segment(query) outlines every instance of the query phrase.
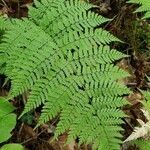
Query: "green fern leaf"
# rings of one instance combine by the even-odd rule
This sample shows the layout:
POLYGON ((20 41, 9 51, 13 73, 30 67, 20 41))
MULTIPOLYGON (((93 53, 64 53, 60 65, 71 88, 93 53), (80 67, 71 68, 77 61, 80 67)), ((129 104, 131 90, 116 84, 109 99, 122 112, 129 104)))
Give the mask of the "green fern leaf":
POLYGON ((105 30, 97 27, 110 20, 96 14, 91 11, 92 5, 79 0, 60 0, 56 1, 52 0, 41 0, 41 2, 35 0, 35 7, 31 6, 29 9, 29 18, 23 18, 22 20, 12 19, 9 28, 5 30, 3 41, 1 44, 0 53, 5 56, 5 69, 4 73, 8 76, 11 81, 11 89, 8 98, 13 98, 26 91, 30 90, 30 92, 28 100, 22 115, 38 107, 42 104, 44 105, 39 120, 38 126, 46 122, 60 114, 60 120, 57 126, 55 134, 55 138, 64 132, 68 130, 68 142, 71 142, 73 139, 80 138, 80 144, 85 143, 93 143, 93 149, 110 150, 120 150, 121 138, 120 130, 122 130, 120 126, 123 122, 122 119, 126 115, 120 110, 126 103, 125 99, 123 99, 123 95, 129 94, 130 90, 126 86, 121 84, 119 80, 128 76, 128 74, 114 65, 114 62, 122 58, 127 56, 114 49, 110 49, 110 42, 121 42, 120 40, 105 30))

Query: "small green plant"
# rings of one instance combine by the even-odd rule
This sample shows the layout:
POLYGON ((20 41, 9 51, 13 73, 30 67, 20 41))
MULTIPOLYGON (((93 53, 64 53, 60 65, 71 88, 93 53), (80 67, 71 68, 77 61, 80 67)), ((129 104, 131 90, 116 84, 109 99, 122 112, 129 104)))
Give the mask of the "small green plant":
POLYGON ((124 142, 130 142, 132 146, 133 144, 137 145, 140 149, 141 150, 148 150, 150 145, 150 92, 148 91, 141 91, 144 97, 144 100, 141 102, 143 105, 142 111, 147 121, 146 123, 141 120, 142 119, 137 119, 137 120, 140 125, 140 127, 135 127, 134 131, 132 133, 124 142))
POLYGON ((150 146, 150 140, 137 140, 132 143, 136 144, 140 149, 141 150, 149 150, 150 146))
POLYGON ((12 143, 10 144, 6 144, 0 148, 0 150, 25 150, 25 148, 20 144, 12 143))
POLYGON ((11 112, 13 112, 15 108, 5 99, 4 98, 0 98, 0 143, 7 141, 11 136, 11 133, 10 132, 12 131, 16 124, 16 115, 13 113, 11 112))
POLYGON ((32 112, 29 112, 27 113, 21 117, 21 122, 26 123, 30 125, 33 123, 34 117, 32 112))
POLYGON ((146 123, 141 120, 142 119, 137 119, 140 125, 140 127, 135 127, 135 128, 133 132, 124 142, 130 142, 131 145, 135 144, 137 146, 141 149, 139 150, 149 150, 150 144, 150 135, 149 137, 150 133, 150 92, 146 92, 148 91, 144 92, 143 93, 145 97, 145 100, 141 103, 143 103, 143 108, 142 110, 144 115, 147 120, 147 122, 146 123))
POLYGON ((137 38, 136 40, 137 45, 139 45, 139 47, 138 47, 141 51, 142 52, 143 52, 145 57, 149 58, 150 54, 149 52, 150 48, 150 35, 149 28, 150 30, 150 25, 147 21, 147 23, 143 21, 143 19, 149 19, 150 17, 150 4, 149 0, 129 0, 128 3, 133 3, 138 4, 141 6, 134 12, 136 13, 140 12, 145 14, 143 15, 142 19, 142 22, 141 19, 135 22, 136 30, 135 37, 136 35, 139 39, 140 40, 142 40, 142 42, 138 41, 138 40, 137 38), (146 48, 145 46, 146 44, 146 48), (144 50, 143 48, 144 46, 144 50))
MULTIPOLYGON (((146 123, 141 120, 142 119, 137 119, 141 127, 135 127, 134 131, 133 132, 125 141, 126 142, 131 141, 131 144, 136 144, 140 149, 141 150, 149 150, 150 144, 150 137, 149 139, 150 131, 150 92, 148 91, 141 91, 144 97, 144 100, 142 102, 143 106, 142 110, 145 117, 146 117, 147 121, 146 123)), ((146 19, 150 18, 150 5, 149 0, 129 0, 129 3, 134 3, 142 5, 134 12, 145 12, 144 17, 141 19, 146 19)), ((149 38, 147 43, 149 47, 150 42, 149 38)), ((150 28, 150 26, 148 23, 148 28, 150 28)), ((149 32, 148 34, 148 39, 149 37, 149 32)), ((149 80, 150 82, 150 79, 149 80)))
MULTIPOLYGON (((127 56, 109 47, 111 42, 120 42, 120 40, 105 30, 97 27, 110 20, 91 12, 92 5, 80 0, 42 0, 33 2, 36 5, 29 8, 29 18, 23 18, 22 20, 12 19, 8 27, 6 27, 3 37, 3 42, 0 46, 0 63, 3 67, 3 72, 11 81, 11 89, 7 99, 11 99, 28 90, 31 91, 26 105, 22 115, 38 107, 42 104, 44 105, 39 120, 38 126, 46 122, 60 114, 60 120, 57 125, 54 138, 67 131, 68 133, 68 143, 75 139, 79 138, 79 144, 86 143, 93 143, 93 149, 106 150, 120 150, 122 127, 119 125, 123 123, 122 118, 126 116, 121 109, 128 102, 122 97, 130 92, 130 91, 127 87, 119 82, 119 79, 129 76, 127 75, 129 74, 113 64, 115 63, 113 62, 127 56)), ((2 19, 3 24, 7 23, 7 20, 2 19)))

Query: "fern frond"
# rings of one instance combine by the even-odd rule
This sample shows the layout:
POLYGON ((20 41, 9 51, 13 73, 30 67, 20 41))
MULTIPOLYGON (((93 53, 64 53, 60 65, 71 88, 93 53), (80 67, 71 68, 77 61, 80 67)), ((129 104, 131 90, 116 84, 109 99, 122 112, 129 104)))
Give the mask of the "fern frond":
POLYGON ((89 11, 93 6, 82 1, 78 0, 60 0, 56 1, 52 0, 41 0, 41 2, 35 0, 35 7, 31 6, 29 9, 29 18, 24 18, 21 20, 13 19, 8 30, 5 31, 3 42, 1 45, 0 53, 5 55, 6 61, 5 73, 11 80, 11 89, 9 94, 9 98, 17 96, 28 90, 31 91, 26 105, 22 115, 33 109, 38 107, 43 104, 42 112, 37 126, 42 124, 57 116, 59 113, 60 119, 56 129, 55 136, 56 137, 68 130, 68 142, 70 142, 76 138, 80 138, 80 143, 92 143, 95 149, 108 150, 120 150, 121 136, 120 131, 122 130, 119 125, 123 123, 122 119, 126 115, 121 111, 121 107, 127 104, 123 96, 131 92, 130 90, 119 82, 119 79, 127 77, 128 73, 120 69, 113 62, 127 56, 114 49, 110 49, 109 44, 114 41, 119 42, 121 41, 102 28, 97 29, 98 26, 110 20, 89 11))
POLYGON ((128 3, 133 3, 138 4, 141 6, 134 12, 145 12, 143 19, 145 19, 150 18, 150 5, 149 0, 129 0, 128 3))

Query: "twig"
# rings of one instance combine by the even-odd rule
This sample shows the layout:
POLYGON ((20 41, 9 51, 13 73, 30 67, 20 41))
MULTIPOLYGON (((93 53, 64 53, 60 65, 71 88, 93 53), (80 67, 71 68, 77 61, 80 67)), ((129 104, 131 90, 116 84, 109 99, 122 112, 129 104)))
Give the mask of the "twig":
POLYGON ((28 142, 33 140, 37 138, 39 136, 48 129, 43 129, 41 132, 34 136, 21 143, 22 144, 28 143, 28 142))

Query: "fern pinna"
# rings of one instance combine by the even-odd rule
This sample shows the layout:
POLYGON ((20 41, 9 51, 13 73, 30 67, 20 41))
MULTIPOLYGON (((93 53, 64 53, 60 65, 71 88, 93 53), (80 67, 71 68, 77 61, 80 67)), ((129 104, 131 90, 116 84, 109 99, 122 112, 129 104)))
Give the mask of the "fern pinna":
MULTIPOLYGON (((113 62, 127 56, 114 49, 110 50, 109 44, 114 41, 119 41, 118 39, 105 30, 96 27, 110 20, 91 12, 92 5, 79 0, 42 0, 40 1, 35 1, 34 7, 29 7, 29 18, 23 18, 22 20, 12 19, 11 22, 5 32, 2 45, 1 43, 0 53, 3 57, 7 58, 5 62, 2 62, 4 67, 4 72, 11 80, 11 89, 8 98, 10 99, 28 90, 31 91, 26 105, 22 115, 38 107, 42 104, 44 104, 38 125, 42 124, 60 114, 60 119, 55 132, 55 138, 66 131, 68 132, 68 142, 70 142, 74 139, 78 138, 80 144, 85 143, 93 143, 93 149, 106 150, 119 150, 121 142, 121 128, 119 125, 123 123, 122 119, 125 115, 120 109, 126 102, 122 96, 129 93, 129 89, 124 85, 118 82, 118 80, 127 76, 128 74, 113 64, 113 62)), ((4 24, 8 21, 6 20, 4 24)))

